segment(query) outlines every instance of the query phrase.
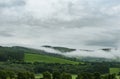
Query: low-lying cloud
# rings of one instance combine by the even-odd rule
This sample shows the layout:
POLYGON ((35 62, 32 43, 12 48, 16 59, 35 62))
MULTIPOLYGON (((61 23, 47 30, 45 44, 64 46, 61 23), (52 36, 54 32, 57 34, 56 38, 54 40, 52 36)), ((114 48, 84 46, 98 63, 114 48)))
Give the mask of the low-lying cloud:
POLYGON ((45 51, 49 53, 57 54, 62 55, 68 57, 82 59, 80 58, 85 58, 89 57, 94 58, 101 58, 112 59, 116 59, 120 58, 120 52, 119 54, 120 50, 118 49, 111 49, 107 51, 100 49, 93 50, 81 49, 76 49, 75 51, 69 52, 62 52, 55 50, 51 48, 49 48, 41 47, 40 49, 45 51))

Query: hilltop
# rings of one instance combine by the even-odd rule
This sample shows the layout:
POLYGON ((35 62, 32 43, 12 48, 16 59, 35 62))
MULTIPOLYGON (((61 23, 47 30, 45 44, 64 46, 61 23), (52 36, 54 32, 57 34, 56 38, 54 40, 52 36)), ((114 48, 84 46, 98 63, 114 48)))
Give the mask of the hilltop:
POLYGON ((33 62, 31 63, 38 62, 49 63, 53 63, 68 64, 78 64, 79 62, 74 61, 71 59, 64 56, 52 53, 47 52, 43 50, 41 50, 30 48, 22 47, 18 46, 8 47, 4 47, 0 46, 0 58, 1 56, 0 61, 19 61, 24 60, 26 62, 33 62))
MULTIPOLYGON (((120 57, 119 54, 120 50, 111 48, 105 48, 92 50, 88 49, 78 49, 65 47, 53 46, 46 45, 42 46, 38 49, 31 48, 18 46, 8 47, 4 47, 0 46, 0 51, 3 56, 4 52, 3 54, 2 51, 5 52, 10 52, 15 53, 13 52, 18 52, 19 55, 19 52, 24 53, 25 53, 25 57, 26 55, 27 54, 35 54, 45 56, 54 57, 68 60, 72 61, 76 61, 83 62, 81 61, 97 62, 109 61, 110 62, 115 61, 119 61, 120 57)), ((34 59, 35 58, 34 56, 36 55, 33 55, 34 59)), ((10 56, 12 55, 11 53, 10 56)), ((11 58, 12 60, 12 57, 11 58)))

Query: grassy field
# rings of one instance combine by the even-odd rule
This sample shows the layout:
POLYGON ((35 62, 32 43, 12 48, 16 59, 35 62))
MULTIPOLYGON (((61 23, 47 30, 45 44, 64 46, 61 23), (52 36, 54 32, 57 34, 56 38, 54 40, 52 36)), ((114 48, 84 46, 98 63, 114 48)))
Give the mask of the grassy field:
POLYGON ((76 79, 77 75, 72 75, 72 79, 76 79))
POLYGON ((117 75, 120 71, 120 68, 110 68, 109 73, 112 74, 116 73, 117 75))
POLYGON ((41 74, 36 74, 35 77, 35 79, 38 79, 43 78, 43 75, 41 74))
POLYGON ((27 54, 26 52, 25 57, 25 61, 28 62, 41 62, 50 63, 54 63, 67 64, 65 63, 70 64, 78 64, 80 62, 71 61, 66 59, 58 58, 50 56, 43 55, 37 54, 27 54))

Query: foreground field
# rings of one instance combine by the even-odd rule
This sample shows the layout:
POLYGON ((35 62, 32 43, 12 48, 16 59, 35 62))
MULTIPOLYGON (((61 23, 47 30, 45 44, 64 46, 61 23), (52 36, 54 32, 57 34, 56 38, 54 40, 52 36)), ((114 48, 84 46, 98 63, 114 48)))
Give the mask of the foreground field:
POLYGON ((79 62, 72 61, 65 59, 54 57, 44 55, 36 54, 25 54, 25 61, 28 62, 39 62, 50 63, 54 63, 67 64, 78 64, 79 62))

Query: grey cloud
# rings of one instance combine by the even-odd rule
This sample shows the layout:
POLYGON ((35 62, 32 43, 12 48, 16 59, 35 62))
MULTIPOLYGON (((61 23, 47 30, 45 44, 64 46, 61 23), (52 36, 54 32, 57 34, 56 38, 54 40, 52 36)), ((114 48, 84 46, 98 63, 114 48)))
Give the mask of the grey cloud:
MULTIPOLYGON (((109 29, 108 30, 104 32, 99 35, 98 34, 99 39, 88 40, 86 41, 86 45, 93 46, 98 46, 109 47, 113 47, 113 48, 115 47, 119 47, 119 43, 120 41, 119 42, 120 38, 120 30, 118 29, 114 30, 109 29)), ((112 28, 114 29, 114 27, 112 28)))
MULTIPOLYGON (((0 1, 0 29, 4 28, 5 30, 6 28, 6 32, 2 31, 0 34, 1 38, 6 39, 3 37, 11 37, 8 39, 20 40, 13 42, 16 44, 15 42, 20 43, 18 42, 23 40, 27 41, 31 41, 27 43, 29 44, 31 42, 33 46, 39 47, 40 44, 47 44, 58 45, 71 46, 75 47, 75 46, 79 47, 86 46, 109 46, 114 47, 118 45, 119 41, 118 41, 120 38, 118 38, 120 33, 115 29, 120 29, 119 24, 120 16, 118 15, 120 11, 119 7, 120 2, 119 1, 111 0, 90 0, 92 1, 86 0, 74 0, 76 1, 70 0, 9 0, 5 2, 0 1), (108 30, 107 33, 103 33, 102 29, 104 30, 108 30), (13 31, 11 32, 7 32, 8 30, 13 31), (108 35, 108 37, 106 40, 106 35, 108 35)), ((12 41, 6 40, 10 42, 12 41)), ((26 42, 22 43, 23 44, 26 42)))
MULTIPOLYGON (((58 10, 57 16, 53 14, 50 18, 48 18, 44 21, 43 22, 43 18, 39 18, 39 15, 38 18, 34 17, 32 13, 31 12, 27 12, 27 9, 25 13, 21 13, 22 11, 20 13, 16 13, 18 14, 18 16, 14 16, 10 17, 3 16, 7 18, 7 22, 9 23, 10 21, 10 23, 19 24, 26 24, 32 26, 54 27, 69 27, 67 28, 71 27, 75 27, 92 26, 98 27, 103 26, 107 26, 112 25, 107 23, 112 23, 108 20, 111 19, 113 19, 112 16, 108 16, 101 13, 100 10, 101 8, 100 7, 96 7, 96 5, 91 5, 95 3, 92 3, 95 2, 100 6, 105 6, 105 4, 108 4, 107 2, 102 5, 103 4, 97 2, 103 2, 105 1, 92 1, 84 0, 86 1, 81 0, 79 1, 77 0, 77 1, 73 3, 71 0, 71 2, 69 1, 66 3, 65 3, 67 6, 68 7, 64 9, 64 7, 59 7, 62 8, 63 12, 61 11, 60 13, 58 10), (59 18, 59 14, 60 16, 62 12, 65 16, 69 15, 68 17, 72 18, 72 20, 68 21, 67 21, 60 19, 59 18), (78 9, 81 7, 83 7, 83 9, 78 9), (67 11, 67 13, 64 13, 64 11, 67 11), (93 7, 93 11, 92 9, 93 7), (8 19, 9 18, 11 19, 8 19)), ((14 6, 16 6, 12 4, 15 4, 18 5, 20 4, 24 4, 28 2, 24 0, 25 1, 18 0, 14 0, 13 3, 10 5, 14 6)), ((20 10, 24 10, 25 7, 24 7, 20 10)), ((6 4, 5 6, 9 5, 10 4, 6 4)), ((6 18, 4 22, 6 23, 6 18)), ((116 0, 114 3, 117 3, 116 0)), ((60 4, 60 5, 64 5, 62 4, 64 3, 60 4)), ((63 17, 62 17, 63 19, 65 18, 63 17)), ((3 22, 2 19, 1 21, 3 22)), ((110 5, 111 4, 112 4, 111 2, 110 5)), ((50 3, 49 5, 51 5, 50 3)), ((27 6, 26 4, 25 6, 27 6)), ((46 16, 45 14, 44 16, 46 16)), ((48 12, 49 14, 49 11, 48 12)))
POLYGON ((0 1, 0 8, 8 8, 20 6, 24 6, 25 5, 25 1, 23 0, 2 0, 4 1, 0 1))
MULTIPOLYGON (((117 43, 119 43, 115 40, 93 40, 91 41, 87 41, 87 44, 85 44, 91 46, 95 46, 108 47, 114 47, 112 48, 117 47, 117 43)), ((107 38, 106 37, 106 39, 107 39, 107 38)))
POLYGON ((0 31, 0 38, 1 36, 4 37, 13 37, 14 35, 6 31, 0 31))

